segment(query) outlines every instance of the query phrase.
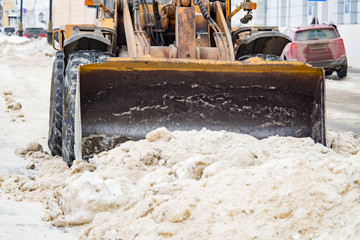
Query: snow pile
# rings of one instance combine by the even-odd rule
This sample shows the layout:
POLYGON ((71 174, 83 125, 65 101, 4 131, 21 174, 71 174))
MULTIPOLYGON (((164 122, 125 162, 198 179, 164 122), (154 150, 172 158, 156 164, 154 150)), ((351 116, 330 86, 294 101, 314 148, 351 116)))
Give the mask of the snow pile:
MULTIPOLYGON (((163 129, 148 134, 147 141, 129 142, 91 161, 97 168, 94 172, 74 177, 69 185, 63 189, 65 222, 69 224, 81 224, 85 214, 94 219, 80 239, 97 239, 101 237, 108 239, 162 239, 166 238, 185 239, 297 239, 320 238, 327 239, 331 236, 348 236, 353 239, 360 237, 358 215, 360 208, 359 196, 360 170, 360 145, 354 146, 346 152, 347 157, 342 156, 331 150, 308 139, 301 139, 273 137, 261 141, 249 136, 222 132, 200 131, 170 133, 163 129), (138 195, 126 204, 104 210, 89 204, 95 202, 90 198, 85 201, 74 196, 84 192, 83 182, 87 181, 88 188, 92 188, 94 192, 86 192, 95 198, 97 185, 87 180, 95 177, 102 179, 103 188, 110 179, 127 179, 133 183, 133 190, 144 196, 138 201, 138 195)), ((349 138, 343 142, 355 141, 349 138)), ((108 195, 119 193, 110 191, 108 195)))
POLYGON ((34 64, 33 59, 37 59, 40 55, 50 56, 50 57, 54 56, 54 51, 52 47, 47 43, 47 39, 45 38, 32 39, 23 37, 13 36, 0 36, 0 54, 2 59, 6 58, 4 59, 23 61, 27 59, 30 63, 34 64))
MULTIPOLYGON (((82 230, 79 239, 299 239, 360 239, 360 137, 351 133, 340 133, 328 132, 328 148, 314 142, 308 138, 303 139, 276 137, 259 140, 247 135, 210 131, 170 132, 163 128, 149 133, 146 140, 125 143, 110 151, 101 153, 88 162, 77 160, 70 169, 60 157, 50 157, 39 144, 30 144, 25 148, 16 150, 17 154, 28 161, 26 168, 31 172, 31 176, 0 172, 0 195, 12 195, 16 201, 30 200, 44 203, 43 220, 51 222, 55 226, 78 226, 82 230)), ((45 142, 48 111, 48 92, 53 52, 44 39, 36 40, 13 37, 0 37, 0 57, 6 64, 1 69, 4 74, 0 103, 9 113, 4 115, 3 127, 0 132, 0 140, 10 138, 18 144, 34 139, 45 142)))
MULTIPOLYGON (((45 39, 34 39, 22 38, 15 36, 0 36, 0 126, 0 139, 5 139, 5 142, 12 143, 17 147, 24 146, 31 141, 36 141, 45 146, 47 132, 49 105, 49 98, 53 58, 55 52, 45 39)), ((7 161, 3 151, 0 160, 7 161)))
MULTIPOLYGON (((225 132, 215 132, 206 130, 185 132, 169 132, 165 129, 158 129, 148 134, 147 139, 136 142, 126 142, 119 147, 108 152, 104 152, 87 162, 78 159, 70 169, 59 159, 44 161, 40 175, 35 181, 39 189, 32 183, 20 190, 26 193, 33 190, 33 199, 44 202, 46 209, 43 219, 51 222, 56 226, 71 226, 85 224, 80 239, 261 239, 360 239, 360 222, 358 215, 360 208, 360 139, 358 135, 329 133, 329 139, 334 149, 330 149, 314 142, 309 138, 298 139, 294 138, 272 137, 262 140, 258 140, 250 136, 225 132)), ((7 179, 4 188, 15 189, 10 183, 13 179, 7 179)))

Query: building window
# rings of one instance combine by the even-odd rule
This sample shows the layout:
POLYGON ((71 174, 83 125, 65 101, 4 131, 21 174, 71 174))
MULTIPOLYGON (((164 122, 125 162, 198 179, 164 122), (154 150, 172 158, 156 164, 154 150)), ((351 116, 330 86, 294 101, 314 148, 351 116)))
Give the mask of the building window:
POLYGON ((43 12, 42 11, 39 15, 39 20, 41 23, 45 23, 45 19, 44 18, 45 16, 43 12))
POLYGON ((350 13, 350 0, 345 0, 345 13, 350 13))

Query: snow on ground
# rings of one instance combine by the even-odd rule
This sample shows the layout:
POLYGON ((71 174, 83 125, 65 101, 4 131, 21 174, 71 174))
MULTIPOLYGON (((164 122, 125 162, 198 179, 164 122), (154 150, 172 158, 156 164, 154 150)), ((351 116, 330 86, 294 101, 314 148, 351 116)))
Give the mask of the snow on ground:
MULTIPOLYGON (((149 133, 146 139, 136 142, 130 141, 110 151, 101 153, 88 162, 77 160, 70 169, 59 157, 50 157, 46 152, 47 121, 49 89, 53 52, 44 41, 24 41, 0 38, 0 77, 0 151, 6 155, 0 155, 0 224, 0 239, 18 239, 27 232, 35 239, 72 239, 73 235, 66 232, 77 232, 77 239, 295 239, 360 239, 360 222, 358 217, 360 210, 360 137, 352 133, 328 132, 328 144, 331 148, 316 144, 309 138, 302 139, 278 137, 259 140, 247 135, 210 131, 170 132, 163 128, 149 133), (32 202, 42 203, 44 212, 40 212, 39 204, 31 206, 32 202), (58 228, 50 228, 47 222, 58 228), (30 213, 24 209, 32 207, 30 213), (44 225, 40 225, 40 216, 44 225), (30 221, 39 221, 32 225, 30 221)), ((342 90, 348 89, 341 85, 342 90)))
MULTIPOLYGON (((0 35, 0 176, 4 173, 31 179, 38 175, 38 169, 31 170, 31 163, 22 159, 13 152, 16 148, 25 146, 29 143, 35 141, 42 144, 46 148, 48 125, 49 92, 51 71, 54 52, 44 39, 40 40, 32 40, 25 38, 20 38, 15 36, 7 37, 0 35)), ((1 186, 4 178, 0 177, 0 239, 9 240, 25 239, 29 240, 48 239, 75 239, 71 234, 65 233, 63 229, 56 229, 49 224, 41 220, 42 212, 42 207, 40 203, 28 202, 14 196, 11 198, 5 194, 4 190, 1 186)), ((43 159, 51 158, 44 153, 37 155, 43 159)))
POLYGON ((350 131, 355 133, 360 134, 360 77, 359 70, 351 69, 346 78, 339 80, 335 73, 332 75, 326 77, 326 94, 327 104, 326 106, 328 129, 335 130, 350 131))

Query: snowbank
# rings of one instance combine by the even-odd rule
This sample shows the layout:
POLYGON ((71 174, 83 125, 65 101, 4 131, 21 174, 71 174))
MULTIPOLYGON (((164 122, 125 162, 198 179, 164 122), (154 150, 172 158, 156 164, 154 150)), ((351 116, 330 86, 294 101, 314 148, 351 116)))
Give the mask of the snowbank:
MULTIPOLYGON (((50 91, 50 87, 53 58, 55 52, 45 39, 31 39, 23 37, 13 36, 0 36, 0 119, 0 138, 6 139, 6 142, 11 143, 18 147, 23 146, 32 141, 36 141, 45 146, 47 131, 50 91)), ((0 156, 0 164, 2 159, 0 156)))
POLYGON ((54 51, 50 45, 47 42, 46 38, 32 39, 27 38, 23 37, 13 36, 8 36, 0 35, 0 50, 1 58, 10 59, 14 60, 16 58, 22 59, 22 60, 26 59, 33 64, 33 60, 38 61, 40 56, 44 55, 47 56, 54 56, 54 51))
MULTIPOLYGON (((0 171, 0 193, 13 196, 16 201, 29 200, 44 203, 43 220, 51 222, 55 226, 78 226, 80 230, 79 239, 282 239, 360 239, 360 140, 360 136, 350 133, 328 132, 328 147, 316 144, 309 138, 298 139, 294 138, 275 137, 259 140, 247 135, 210 131, 170 132, 162 128, 149 133, 146 139, 136 142, 130 141, 110 151, 99 154, 88 162, 77 160, 70 169, 59 157, 51 157, 37 143, 17 151, 25 161, 28 169, 32 169, 39 174, 24 175, 0 171)), ((22 105, 14 105, 1 117, 0 139, 11 139, 18 144, 40 139, 46 143, 46 129, 48 109, 49 69, 42 75, 35 75, 40 71, 51 68, 50 60, 54 52, 41 40, 0 38, 0 54, 2 61, 9 61, 1 69, 9 71, 1 81, 3 99, 0 104, 8 107, 14 102, 22 105)), ((6 165, 12 166, 6 158, 6 165)))
POLYGON ((360 199, 360 140, 359 135, 330 133, 331 149, 315 143, 309 138, 302 139, 278 137, 258 140, 250 136, 225 132, 215 132, 207 130, 184 132, 169 132, 165 129, 158 129, 148 134, 147 139, 136 142, 130 141, 108 152, 104 152, 87 162, 78 159, 69 170, 61 159, 47 160, 43 162, 40 175, 34 180, 22 180, 15 177, 3 177, 3 186, 10 192, 45 203, 46 211, 43 219, 50 221, 56 226, 72 226, 85 224, 79 239, 257 239, 344 239, 360 239, 359 223, 360 199))

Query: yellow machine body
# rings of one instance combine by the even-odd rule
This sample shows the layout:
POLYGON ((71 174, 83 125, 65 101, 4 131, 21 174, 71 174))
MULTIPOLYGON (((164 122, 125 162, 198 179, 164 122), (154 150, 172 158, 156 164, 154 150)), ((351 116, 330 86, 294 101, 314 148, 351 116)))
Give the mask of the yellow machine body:
MULTIPOLYGON (((95 6, 101 9, 101 14, 92 27, 70 26, 63 28, 63 40, 60 44, 67 52, 65 41, 69 39, 68 49, 98 42, 107 43, 94 38, 77 45, 70 41, 73 36, 69 32, 76 28, 82 33, 92 29, 100 29, 106 39, 112 41, 107 46, 114 55, 101 63, 79 64, 76 88, 75 121, 73 126, 68 126, 64 120, 65 128, 74 127, 74 150, 76 158, 82 158, 110 148, 129 139, 136 140, 144 138, 148 132, 160 127, 165 127, 171 130, 199 130, 203 128, 249 134, 258 138, 265 138, 274 135, 300 137, 311 137, 317 142, 325 144, 324 70, 300 63, 281 61, 266 61, 259 54, 272 54, 273 50, 281 50, 276 42, 280 35, 276 28, 264 28, 264 38, 260 38, 251 28, 234 32, 228 27, 230 19, 234 14, 229 11, 230 1, 174 0, 167 3, 148 2, 137 0, 130 2, 123 0, 107 2, 94 0, 85 2, 90 6, 95 6), (236 59, 245 54, 250 56, 241 61, 236 59)), ((250 13, 257 5, 245 0, 246 4, 238 5, 248 12, 247 19, 251 19, 250 13)), ((66 112, 69 107, 69 97, 65 94, 66 112)), ((69 89, 65 89, 65 93, 69 93, 69 89)))

